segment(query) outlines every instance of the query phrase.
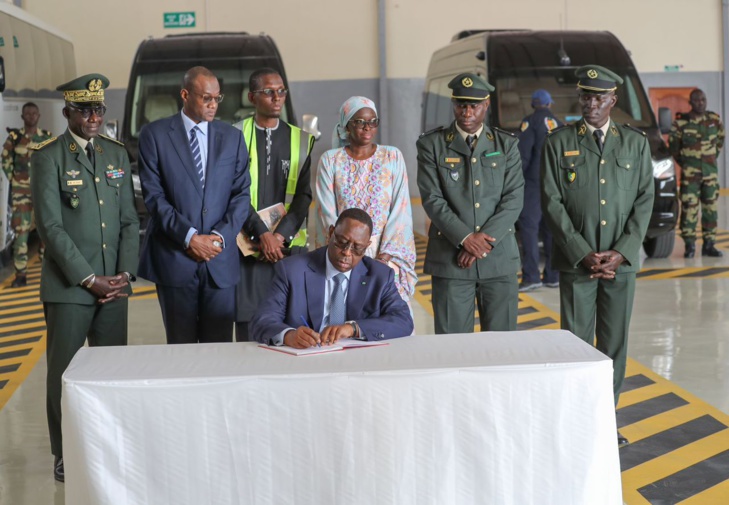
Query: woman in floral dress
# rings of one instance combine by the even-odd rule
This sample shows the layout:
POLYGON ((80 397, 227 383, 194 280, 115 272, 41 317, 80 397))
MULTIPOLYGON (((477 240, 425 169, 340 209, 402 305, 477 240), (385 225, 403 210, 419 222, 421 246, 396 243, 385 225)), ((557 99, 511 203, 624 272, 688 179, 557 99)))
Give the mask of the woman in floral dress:
POLYGON ((315 238, 317 247, 325 245, 329 226, 335 223, 340 212, 348 208, 356 207, 365 210, 371 216, 374 225, 371 244, 366 254, 392 267, 395 272, 395 280, 401 297, 409 303, 414 293, 417 280, 415 269, 416 254, 406 168, 402 154, 398 148, 373 143, 380 123, 374 103, 365 97, 351 97, 340 107, 340 119, 333 133, 333 149, 324 153, 319 161, 316 185, 317 218, 315 238))

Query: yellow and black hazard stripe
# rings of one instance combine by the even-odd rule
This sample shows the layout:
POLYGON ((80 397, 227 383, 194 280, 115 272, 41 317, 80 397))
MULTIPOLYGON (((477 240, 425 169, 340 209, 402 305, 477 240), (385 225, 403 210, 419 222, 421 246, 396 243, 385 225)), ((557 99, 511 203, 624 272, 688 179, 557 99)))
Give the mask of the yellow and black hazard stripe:
MULTIPOLYGON (((20 288, 10 288, 13 276, 0 283, 0 410, 4 407, 15 391, 27 377, 46 349, 46 329, 42 303, 39 298, 40 276, 41 265, 37 256, 28 261, 27 286, 20 288)), ((154 286, 134 287, 133 299, 157 298, 154 286)))

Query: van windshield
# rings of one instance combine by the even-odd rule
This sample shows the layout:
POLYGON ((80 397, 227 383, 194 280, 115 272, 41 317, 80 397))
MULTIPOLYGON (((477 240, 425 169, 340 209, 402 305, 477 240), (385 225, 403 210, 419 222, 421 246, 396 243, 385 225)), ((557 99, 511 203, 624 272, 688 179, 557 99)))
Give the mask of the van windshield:
MULTIPOLYGON (((182 79, 184 72, 197 63, 172 61, 164 63, 156 62, 145 62, 138 66, 134 85, 131 105, 129 130, 132 137, 137 138, 141 129, 145 124, 171 115, 180 111, 182 107, 180 92, 182 79)), ((216 118, 229 123, 235 123, 253 114, 255 109, 248 99, 248 83, 251 73, 258 68, 266 67, 279 68, 273 60, 255 58, 210 60, 202 63, 218 77, 224 99, 219 105, 216 118)), ((281 119, 287 122, 290 99, 287 98, 287 106, 282 109, 281 119)))
MULTIPOLYGON (((581 119, 581 112, 577 97, 577 80, 574 74, 576 67, 557 67, 553 68, 500 69, 491 82, 496 88, 493 99, 492 117, 496 115, 494 123, 505 129, 512 130, 518 129, 523 118, 532 113, 531 96, 538 89, 546 89, 551 95, 554 101, 552 111, 558 119, 566 123, 571 123, 581 119)), ((619 100, 611 113, 611 119, 620 124, 628 123, 633 126, 643 128, 655 127, 655 120, 645 93, 634 70, 613 69, 624 79, 624 83, 616 91, 619 100)))

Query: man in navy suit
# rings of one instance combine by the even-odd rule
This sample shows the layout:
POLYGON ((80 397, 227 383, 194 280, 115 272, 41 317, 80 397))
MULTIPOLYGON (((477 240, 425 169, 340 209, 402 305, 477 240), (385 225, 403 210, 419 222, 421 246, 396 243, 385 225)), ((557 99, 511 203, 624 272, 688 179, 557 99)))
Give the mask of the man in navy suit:
POLYGON ((240 277, 236 236, 247 216, 250 205, 249 191, 248 154, 240 132, 228 124, 214 120, 218 105, 223 99, 217 77, 205 67, 193 67, 185 74, 180 95, 184 104, 181 113, 151 123, 141 130, 139 141, 140 176, 145 203, 150 216, 140 258, 139 275, 156 283, 168 343, 186 343, 231 341, 235 312, 235 285, 240 277))
POLYGON ((318 344, 327 345, 345 338, 368 340, 390 339, 410 335, 413 330, 413 322, 408 306, 401 298, 394 282, 394 272, 390 267, 376 260, 363 256, 369 244, 373 225, 370 217, 364 210, 351 208, 341 212, 335 226, 330 226, 328 245, 307 254, 292 256, 276 263, 273 283, 267 296, 259 306, 258 311, 251 322, 251 335, 260 342, 272 345, 286 345, 297 348, 307 348, 318 344))

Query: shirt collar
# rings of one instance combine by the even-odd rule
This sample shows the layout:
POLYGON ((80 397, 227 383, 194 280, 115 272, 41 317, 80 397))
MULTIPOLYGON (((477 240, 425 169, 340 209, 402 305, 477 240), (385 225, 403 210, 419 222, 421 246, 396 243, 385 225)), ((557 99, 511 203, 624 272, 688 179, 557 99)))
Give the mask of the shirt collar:
POLYGON ((458 126, 457 122, 455 122, 455 125, 456 129, 463 138, 464 142, 469 135, 474 135, 478 138, 481 134, 484 128, 483 124, 482 123, 480 127, 474 134, 468 133, 463 130, 458 126))
MULTIPOLYGON (((607 138, 607 134, 610 127, 611 121, 611 119, 607 119, 609 120, 600 128, 599 129, 602 130, 604 135, 603 138, 607 138)), ((592 134, 593 136, 594 131, 598 129, 592 126, 588 123, 585 120, 585 124, 591 136, 592 134)))
POLYGON ((330 261, 328 255, 328 251, 325 252, 326 268, 326 280, 329 281, 333 279, 333 277, 340 273, 343 273, 349 282, 351 270, 345 272, 341 272, 334 267, 330 261))
POLYGON ((68 131, 76 143, 78 144, 82 151, 86 150, 87 143, 91 143, 93 147, 93 139, 89 140, 86 140, 78 136, 69 129, 66 131, 68 131))
POLYGON ((185 114, 183 109, 181 113, 183 123, 185 127, 185 131, 189 134, 190 130, 194 127, 197 126, 203 135, 207 136, 209 122, 205 121, 201 121, 200 123, 196 123, 185 114))
POLYGON ((273 131, 277 130, 280 124, 280 120, 277 119, 277 121, 276 126, 275 126, 271 128, 266 128, 258 125, 254 118, 254 123, 257 129, 261 130, 265 130, 267 129, 273 131))

